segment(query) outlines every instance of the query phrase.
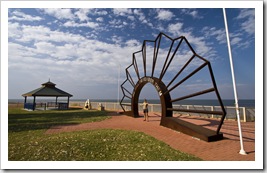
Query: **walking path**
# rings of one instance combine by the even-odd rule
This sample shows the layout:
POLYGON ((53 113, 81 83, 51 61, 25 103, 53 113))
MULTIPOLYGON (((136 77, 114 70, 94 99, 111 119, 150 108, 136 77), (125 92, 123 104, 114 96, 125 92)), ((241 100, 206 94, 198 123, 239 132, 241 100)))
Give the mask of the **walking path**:
MULTIPOLYGON (((223 134, 225 139, 219 141, 213 142, 206 142, 178 132, 162 126, 160 126, 160 122, 161 116, 155 113, 149 113, 150 118, 148 122, 143 121, 143 118, 134 118, 124 115, 114 113, 110 113, 112 118, 99 122, 87 123, 75 125, 55 126, 46 131, 46 135, 47 134, 76 131, 96 129, 116 129, 133 130, 143 132, 154 137, 159 140, 164 142, 173 148, 187 153, 192 154, 203 159, 207 161, 255 161, 255 123, 251 122, 241 123, 243 135, 244 148, 248 154, 246 155, 241 155, 238 153, 240 150, 240 145, 237 122, 230 120, 225 120, 221 130, 223 134)), ((178 116, 183 120, 197 124, 216 131, 218 121, 217 119, 206 118, 187 116, 178 116)))

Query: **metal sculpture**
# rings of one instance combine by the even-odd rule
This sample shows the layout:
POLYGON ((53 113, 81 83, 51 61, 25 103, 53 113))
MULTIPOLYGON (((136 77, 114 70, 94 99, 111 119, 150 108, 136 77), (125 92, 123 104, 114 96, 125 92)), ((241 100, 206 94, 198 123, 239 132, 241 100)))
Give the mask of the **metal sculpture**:
POLYGON ((161 125, 190 135, 206 141, 213 141, 222 139, 223 135, 220 130, 226 115, 225 109, 217 88, 210 62, 197 54, 184 36, 173 39, 164 33, 160 33, 154 41, 150 40, 144 40, 141 50, 133 53, 132 62, 125 70, 126 72, 126 80, 121 85, 121 87, 123 94, 120 104, 125 113, 134 117, 139 117, 138 104, 139 96, 142 89, 147 83, 151 83, 156 89, 160 98, 162 110, 161 125), (206 89, 188 94, 174 99, 171 98, 171 92, 178 88, 184 83, 202 70, 202 69, 206 67, 211 80, 212 86, 206 89), (194 109, 174 108, 172 103, 191 98, 212 92, 216 94, 217 99, 220 105, 221 110, 200 110, 194 109), (221 115, 221 119, 216 131, 212 131, 203 127, 192 124, 173 117, 173 111, 180 112, 184 112, 221 115), (176 58, 178 65, 172 65, 172 69, 177 70, 176 74, 165 84, 163 80, 174 61, 176 58), (184 76, 181 75, 189 68, 190 63, 193 64, 193 70, 184 76), (184 55, 190 57, 183 61, 184 64, 179 63, 180 59, 183 59, 184 55), (168 41, 170 45, 164 44, 163 39, 168 41), (130 107, 131 111, 126 111, 124 107, 130 107), (125 103, 126 99, 130 99, 130 103, 125 103), (194 65, 193 61, 198 62, 198 66, 194 65), (185 48, 185 50, 181 49, 185 48))

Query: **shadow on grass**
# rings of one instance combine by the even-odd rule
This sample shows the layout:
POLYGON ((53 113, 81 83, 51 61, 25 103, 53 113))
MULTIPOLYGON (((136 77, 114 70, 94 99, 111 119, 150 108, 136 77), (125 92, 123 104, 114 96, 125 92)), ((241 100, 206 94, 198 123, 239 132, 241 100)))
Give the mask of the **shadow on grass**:
POLYGON ((8 118, 8 131, 11 132, 17 132, 33 130, 49 129, 50 127, 58 125, 67 125, 84 123, 89 122, 100 121, 105 119, 108 118, 107 113, 104 111, 86 111, 81 109, 73 108, 75 109, 64 110, 42 111, 33 111, 17 110, 13 111, 13 110, 9 111, 8 118))

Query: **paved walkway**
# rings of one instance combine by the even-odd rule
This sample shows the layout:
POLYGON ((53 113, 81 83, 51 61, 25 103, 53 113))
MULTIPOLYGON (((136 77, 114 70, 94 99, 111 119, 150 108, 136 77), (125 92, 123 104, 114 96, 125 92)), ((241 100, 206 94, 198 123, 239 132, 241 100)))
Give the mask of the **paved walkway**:
MULTIPOLYGON (((223 134, 225 139, 219 141, 213 142, 207 142, 193 138, 189 136, 170 129, 159 125, 160 123, 160 115, 152 113, 148 113, 150 117, 149 122, 144 122, 142 117, 138 118, 134 118, 124 115, 120 115, 115 113, 111 113, 112 118, 99 122, 79 124, 77 125, 55 126, 50 129, 46 131, 46 134, 66 132, 86 130, 97 129, 119 129, 140 131, 152 136, 159 140, 164 142, 173 148, 179 150, 183 152, 189 153, 208 161, 255 161, 255 123, 251 122, 241 123, 243 133, 243 139, 245 151, 249 154, 245 155, 241 155, 238 153, 240 150, 240 145, 237 122, 232 120, 225 120, 221 130, 223 134)), ((216 130, 218 122, 218 119, 213 119, 197 117, 185 116, 179 116, 181 119, 200 125, 204 126, 213 130, 216 130)))

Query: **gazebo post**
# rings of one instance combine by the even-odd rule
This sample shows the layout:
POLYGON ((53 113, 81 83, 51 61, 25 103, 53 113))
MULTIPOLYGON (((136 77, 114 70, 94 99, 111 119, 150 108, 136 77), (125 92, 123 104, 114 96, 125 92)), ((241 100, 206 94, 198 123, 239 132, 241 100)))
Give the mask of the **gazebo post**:
POLYGON ((58 96, 56 96, 56 106, 57 104, 58 96))
POLYGON ((25 96, 24 99, 24 110, 26 108, 25 105, 27 101, 27 96, 25 96))
POLYGON ((33 105, 33 112, 35 109, 35 104, 36 96, 34 96, 33 105))

